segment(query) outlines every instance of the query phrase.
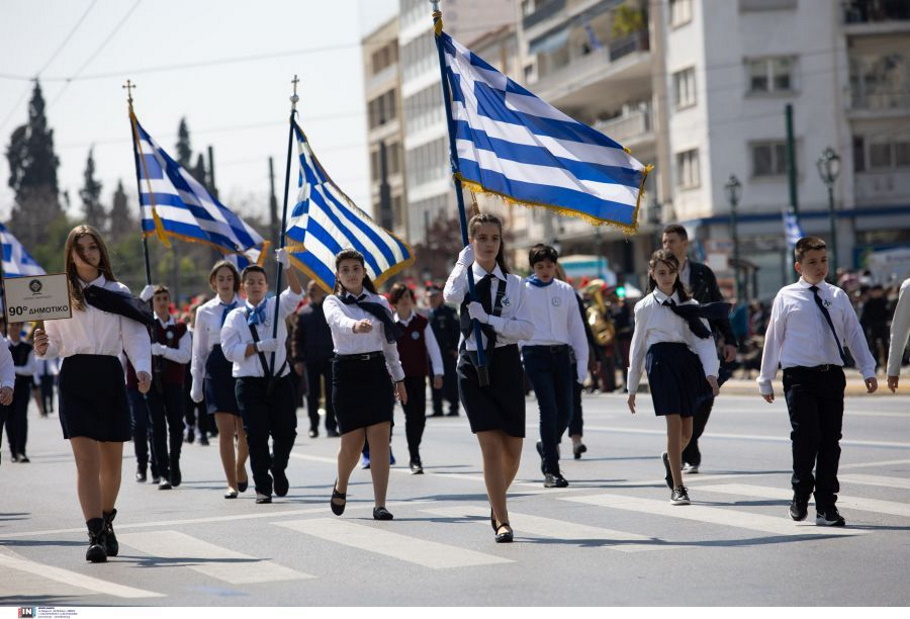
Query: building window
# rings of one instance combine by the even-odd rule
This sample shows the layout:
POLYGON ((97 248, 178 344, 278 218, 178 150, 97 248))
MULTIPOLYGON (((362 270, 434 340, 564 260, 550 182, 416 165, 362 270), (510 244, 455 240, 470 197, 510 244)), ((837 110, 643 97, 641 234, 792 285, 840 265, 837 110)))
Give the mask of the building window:
POLYGON ((677 186, 683 189, 698 187, 700 183, 700 179, 698 153, 698 149, 694 149, 676 154, 677 170, 677 186))
POLYGON ((797 9, 797 0, 739 0, 740 12, 777 10, 788 9, 797 9))
POLYGON ((747 66, 749 85, 749 93, 791 92, 795 90, 794 73, 796 62, 794 57, 770 57, 766 58, 747 60, 747 66))
POLYGON ((368 103, 369 126, 371 129, 393 120, 397 117, 397 90, 391 89, 368 103))
POLYGON ((670 23, 672 27, 677 27, 688 23, 692 21, 692 0, 669 0, 670 12, 670 23))
POLYGON ((910 168, 910 135, 897 135, 885 137, 877 137, 868 140, 862 136, 854 136, 854 170, 858 172, 867 171, 890 171, 896 169, 910 168))
POLYGON ((779 142, 773 142, 755 143, 751 145, 752 173, 752 177, 765 177, 786 175, 787 171, 787 150, 785 142, 781 141, 779 142))
POLYGON ((695 76, 695 68, 689 68, 673 74, 674 86, 674 97, 676 109, 680 109, 696 105, 695 76))

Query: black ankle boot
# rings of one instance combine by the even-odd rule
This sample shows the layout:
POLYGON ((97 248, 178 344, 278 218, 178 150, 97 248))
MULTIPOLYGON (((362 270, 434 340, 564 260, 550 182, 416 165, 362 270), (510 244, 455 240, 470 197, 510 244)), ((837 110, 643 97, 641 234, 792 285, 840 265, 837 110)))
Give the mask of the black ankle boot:
POLYGON ((89 542, 89 546, 86 553, 86 560, 95 563, 105 562, 107 559, 107 555, 103 546, 105 523, 104 519, 100 518, 93 518, 86 522, 88 530, 89 542))
POLYGON ((103 512, 104 527, 103 544, 105 552, 108 557, 114 557, 118 555, 119 551, 119 544, 116 538, 112 525, 112 523, 117 513, 117 509, 112 509, 112 512, 103 512))

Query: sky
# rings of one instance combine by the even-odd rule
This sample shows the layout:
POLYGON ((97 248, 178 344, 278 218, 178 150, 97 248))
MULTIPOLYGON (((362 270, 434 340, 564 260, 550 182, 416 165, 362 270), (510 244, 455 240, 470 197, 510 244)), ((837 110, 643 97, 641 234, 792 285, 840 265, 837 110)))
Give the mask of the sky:
MULTIPOLYGON (((298 119, 329 175, 362 208, 370 213, 367 137, 361 40, 363 36, 397 14, 398 0, 181 0, 0 0, 0 138, 4 150, 0 162, 0 221, 7 221, 13 202, 6 152, 13 129, 27 121, 34 76, 39 76, 59 160, 58 179, 61 192, 68 189, 72 202, 71 217, 81 216, 80 190, 89 149, 94 148, 96 178, 102 182, 102 203, 109 209, 118 180, 122 180, 137 214, 136 185, 125 85, 127 78, 135 83, 134 108, 140 123, 160 145, 174 157, 179 119, 186 117, 194 155, 214 147, 215 177, 221 202, 242 216, 247 212, 266 216, 269 190, 269 157, 273 156, 279 209, 282 205, 292 78, 299 75, 298 119)), ((296 194, 296 168, 292 167, 290 206, 296 194)))

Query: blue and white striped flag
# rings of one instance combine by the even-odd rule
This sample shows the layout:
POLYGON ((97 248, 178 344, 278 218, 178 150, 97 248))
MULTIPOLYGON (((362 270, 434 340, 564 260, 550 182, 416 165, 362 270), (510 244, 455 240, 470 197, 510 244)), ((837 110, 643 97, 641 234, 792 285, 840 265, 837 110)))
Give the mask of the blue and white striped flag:
POLYGON ((411 264, 414 259, 411 248, 391 233, 375 223, 371 217, 357 207, 330 178, 313 152, 303 130, 294 121, 293 126, 297 140, 300 166, 298 199, 286 227, 287 247, 297 266, 328 291, 335 287, 335 255, 343 249, 352 248, 363 254, 367 273, 378 287, 389 277, 411 264))
POLYGON ((806 235, 801 226, 795 213, 788 211, 784 211, 783 217, 785 234, 788 247, 791 250, 795 248, 797 242, 806 235))
POLYGON ((203 186, 163 150, 132 115, 135 129, 136 162, 140 184, 141 227, 145 237, 155 235, 169 247, 168 237, 210 245, 226 255, 242 254, 253 263, 258 263, 265 257, 266 241, 250 226, 212 196, 203 186))
POLYGON ((2 262, 3 276, 7 278, 42 275, 47 272, 37 263, 18 240, 4 225, 0 223, 0 241, 2 241, 2 262))
POLYGON ((617 143, 602 133, 567 116, 507 77, 441 31, 437 41, 442 47, 446 64, 446 75, 451 88, 453 124, 455 131, 459 176, 469 189, 500 195, 510 201, 530 206, 542 206, 562 214, 580 217, 595 224, 607 223, 631 232, 637 228, 639 207, 646 175, 653 168, 637 161, 617 143))

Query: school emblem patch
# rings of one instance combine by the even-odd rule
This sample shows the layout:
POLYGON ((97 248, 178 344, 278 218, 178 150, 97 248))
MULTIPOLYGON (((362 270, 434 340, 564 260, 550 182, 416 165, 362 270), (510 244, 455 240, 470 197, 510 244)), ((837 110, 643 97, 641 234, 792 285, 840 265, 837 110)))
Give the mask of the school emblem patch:
POLYGON ((511 301, 509 297, 503 297, 502 301, 502 305, 505 307, 509 307, 511 305, 511 301))
POLYGON ((561 298, 557 297, 554 297, 551 301, 552 305, 555 307, 559 307, 561 304, 561 298))
POLYGON ((418 340, 420 337, 420 333, 417 331, 415 331, 411 333, 411 336, 413 340, 418 340))

